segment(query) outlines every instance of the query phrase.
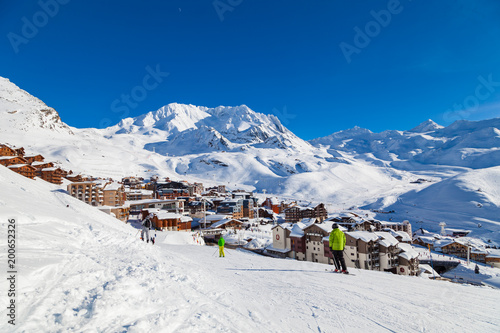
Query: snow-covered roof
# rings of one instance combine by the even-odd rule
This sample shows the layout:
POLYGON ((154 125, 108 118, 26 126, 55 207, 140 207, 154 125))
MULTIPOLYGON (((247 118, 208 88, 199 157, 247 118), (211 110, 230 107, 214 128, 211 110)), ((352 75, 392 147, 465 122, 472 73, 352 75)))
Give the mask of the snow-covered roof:
POLYGON ((154 213, 157 217, 157 218, 161 220, 168 219, 181 219, 183 216, 180 214, 173 213, 165 211, 160 210, 160 211, 154 213))
POLYGON ((364 241, 364 242, 377 241, 379 238, 375 233, 366 231, 352 231, 350 232, 346 232, 346 234, 347 234, 354 238, 364 241))
POLYGON ((391 235, 392 233, 394 237, 401 237, 403 242, 411 242, 412 240, 410 236, 407 232, 403 231, 395 231, 391 229, 391 235))
POLYGON ((300 222, 307 226, 314 224, 316 222, 316 218, 303 218, 300 222))
POLYGON ((191 217, 187 216, 182 216, 181 218, 181 222, 192 222, 193 220, 191 217))
MULTIPOLYGON (((160 211, 160 209, 158 208, 145 208, 142 210, 146 211, 151 214, 151 213, 155 213, 160 211)), ((128 200, 127 203, 129 203, 128 200)))
POLYGON ((414 238, 416 241, 417 239, 419 240, 426 244, 432 244, 437 240, 433 237, 427 236, 419 236, 414 238))
POLYGON ((116 182, 112 182, 112 183, 107 184, 104 189, 105 191, 109 190, 113 190, 115 191, 121 188, 122 186, 122 184, 116 182))
POLYGON ((216 214, 212 214, 214 215, 206 215, 206 220, 212 222, 216 221, 215 222, 225 219, 231 219, 232 217, 232 215, 216 214))
POLYGON ((26 166, 33 168, 35 168, 30 165, 26 164, 14 164, 16 165, 12 165, 8 166, 8 168, 12 168, 15 169, 20 168, 26 166))
POLYGON ((424 235, 429 236, 435 234, 430 232, 429 231, 422 228, 420 228, 418 229, 412 234, 417 235, 422 235, 422 236, 424 235))
POLYGON ((419 268, 421 273, 429 274, 433 274, 431 275, 438 277, 440 276, 430 265, 426 264, 419 264, 419 268))
POLYGON ((476 238, 470 237, 459 237, 461 238, 456 238, 455 241, 456 242, 463 245, 479 248, 485 248, 487 244, 481 240, 476 238))
POLYGON ((19 156, 0 156, 0 160, 7 160, 17 158, 23 158, 19 156))
POLYGON ((40 170, 42 171, 52 171, 61 170, 60 168, 56 167, 50 167, 48 168, 44 168, 40 170))
POLYGON ((486 257, 487 258, 500 258, 500 249, 488 249, 488 253, 486 257))
POLYGON ((396 246, 399 242, 396 238, 389 233, 387 232, 374 232, 379 238, 379 244, 385 247, 394 246, 396 246))
POLYGON ((276 229, 274 228, 280 227, 284 229, 290 230, 291 231, 294 224, 292 223, 280 223, 282 224, 278 224, 272 227, 271 230, 276 229))
POLYGON ((398 248, 399 248, 403 251, 399 253, 399 255, 407 260, 410 260, 418 257, 420 255, 419 254, 410 244, 404 243, 398 243, 398 248))
POLYGON ((37 166, 49 164, 52 164, 52 162, 45 162, 35 161, 30 164, 33 166, 37 166))
POLYGON ((240 224, 243 223, 237 220, 231 219, 224 219, 212 224, 211 228, 217 228, 229 223, 233 221, 240 224))
POLYGON ((151 194, 155 191, 150 190, 140 189, 134 189, 127 186, 125 188, 125 192, 132 194, 134 193, 137 194, 151 194))
POLYGON ((130 201, 129 200, 130 204, 137 205, 149 204, 164 203, 180 201, 185 201, 182 199, 144 199, 142 200, 136 200, 130 201))
POLYGON ((299 237, 299 238, 304 236, 304 232, 303 229, 307 227, 307 226, 300 222, 294 224, 293 225, 291 229, 290 237, 299 237))

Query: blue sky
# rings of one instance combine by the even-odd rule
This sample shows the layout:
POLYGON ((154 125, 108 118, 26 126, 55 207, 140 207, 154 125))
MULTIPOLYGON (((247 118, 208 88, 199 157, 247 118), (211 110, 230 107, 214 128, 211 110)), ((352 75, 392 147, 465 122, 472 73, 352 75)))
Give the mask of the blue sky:
POLYGON ((172 102, 209 106, 245 104, 257 112, 277 115, 285 126, 304 139, 311 139, 356 126, 364 127, 376 132, 388 129, 409 129, 430 118, 444 126, 458 119, 476 120, 500 116, 500 2, 493 0, 470 1, 448 0, 432 2, 420 0, 348 1, 333 0, 281 1, 242 0, 98 1, 41 0, 37 1, 0 1, 0 74, 56 109, 67 124, 78 127, 101 127, 116 123, 123 117, 137 116, 172 102))

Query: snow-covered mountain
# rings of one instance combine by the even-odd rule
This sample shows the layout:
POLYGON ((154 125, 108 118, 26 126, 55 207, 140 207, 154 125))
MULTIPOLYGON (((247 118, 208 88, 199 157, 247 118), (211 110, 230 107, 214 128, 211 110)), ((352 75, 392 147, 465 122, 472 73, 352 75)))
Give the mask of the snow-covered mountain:
POLYGON ((44 130, 48 130, 60 133, 72 134, 71 129, 64 123, 61 120, 58 113, 52 108, 48 106, 40 100, 21 89, 7 79, 0 76, 0 108, 2 125, 0 127, 0 133, 6 133, 31 132, 44 132, 44 130))
POLYGON ((281 124, 277 117, 254 112, 246 106, 209 108, 172 103, 155 111, 133 118, 124 119, 118 124, 107 129, 106 134, 135 134, 150 135, 161 140, 147 145, 146 149, 174 156, 214 151, 239 151, 247 149, 251 146, 262 148, 277 148, 310 149, 310 144, 299 138, 281 124))
POLYGON ((41 153, 47 160, 57 162, 66 169, 98 176, 118 178, 130 175, 148 177, 156 174, 170 178, 203 182, 207 185, 224 184, 229 187, 277 194, 284 198, 293 198, 326 203, 331 212, 354 206, 370 209, 396 211, 392 216, 378 215, 380 219, 408 220, 413 223, 430 223, 425 227, 438 231, 438 221, 455 223, 456 227, 468 228, 481 222, 482 229, 475 228, 472 234, 487 239, 492 237, 500 242, 500 235, 494 234, 500 220, 499 193, 482 185, 484 193, 478 194, 474 184, 499 182, 495 167, 500 165, 500 119, 477 121, 459 121, 447 127, 440 126, 430 120, 408 131, 387 131, 376 133, 358 127, 306 142, 283 126, 276 117, 255 112, 246 106, 209 108, 174 103, 137 117, 124 119, 114 126, 104 129, 80 129, 68 126, 60 119, 57 112, 6 79, 0 79, 0 142, 25 147, 28 153, 41 153), (425 178, 428 182, 413 183, 419 178, 425 178), (450 212, 455 205, 461 208, 450 212))
POLYGON ((401 131, 389 130, 379 133, 374 133, 366 129, 356 128, 331 134, 331 135, 309 141, 311 144, 326 146, 330 149, 348 152, 367 160, 373 161, 377 159, 388 163, 394 167, 404 169, 414 169, 408 163, 415 162, 426 165, 432 164, 464 167, 477 169, 497 166, 500 162, 500 118, 480 121, 459 120, 447 127, 442 127, 429 119, 418 126, 408 131, 401 131))

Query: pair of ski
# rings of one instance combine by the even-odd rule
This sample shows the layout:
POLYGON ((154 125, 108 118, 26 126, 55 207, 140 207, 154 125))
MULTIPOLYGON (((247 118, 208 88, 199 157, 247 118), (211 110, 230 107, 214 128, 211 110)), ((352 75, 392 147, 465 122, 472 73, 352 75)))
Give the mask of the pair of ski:
POLYGON ((329 272, 339 274, 350 275, 355 276, 355 275, 349 272, 345 273, 344 274, 341 270, 329 269, 325 269, 326 272, 329 272))

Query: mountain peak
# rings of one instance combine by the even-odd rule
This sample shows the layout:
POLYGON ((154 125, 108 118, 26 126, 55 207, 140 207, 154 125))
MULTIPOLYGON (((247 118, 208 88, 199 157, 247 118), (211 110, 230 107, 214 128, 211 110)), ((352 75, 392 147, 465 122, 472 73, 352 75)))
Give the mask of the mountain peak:
POLYGON ((428 132, 429 132, 444 128, 444 127, 438 124, 432 120, 430 119, 428 119, 412 129, 407 132, 423 133, 428 132))
POLYGON ((51 130, 73 134, 71 130, 66 124, 62 122, 57 111, 50 107, 40 100, 19 87, 6 78, 0 77, 0 122, 10 123, 8 127, 3 130, 10 131, 21 130, 26 132, 41 128, 45 128, 51 130))

